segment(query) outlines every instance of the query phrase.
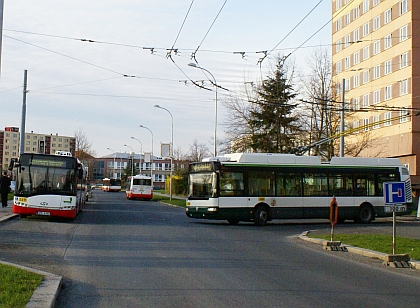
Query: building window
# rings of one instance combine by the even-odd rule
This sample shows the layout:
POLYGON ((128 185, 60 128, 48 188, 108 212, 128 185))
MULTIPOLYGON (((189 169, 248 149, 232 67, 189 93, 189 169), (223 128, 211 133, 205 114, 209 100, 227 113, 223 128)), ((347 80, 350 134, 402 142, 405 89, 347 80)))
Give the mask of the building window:
POLYGON ((347 34, 344 38, 344 48, 348 47, 350 44, 350 34, 347 34))
POLYGON ((369 129, 369 118, 364 118, 363 121, 363 129, 364 131, 368 131, 369 129))
POLYGON ((360 86, 360 78, 359 76, 361 75, 357 74, 354 76, 353 77, 353 88, 355 88, 359 86, 360 86))
POLYGON ((400 68, 403 68, 408 66, 408 52, 403 53, 400 57, 400 68))
POLYGON ((406 80, 403 80, 399 82, 400 86, 400 95, 403 95, 408 94, 408 79, 404 79, 406 80))
POLYGON ((353 111, 354 109, 356 111, 360 109, 360 100, 357 96, 357 98, 354 98, 353 101, 353 111))
POLYGON ((368 22, 364 24, 362 28, 362 31, 363 37, 367 36, 369 33, 369 22, 368 22))
POLYGON ((379 120, 380 122, 380 117, 379 115, 375 115, 374 117, 373 115, 373 119, 372 124, 373 124, 372 128, 374 129, 378 129, 380 127, 379 120))
POLYGON ((408 0, 403 0, 401 1, 400 1, 399 5, 400 15, 405 14, 408 10, 408 0))
POLYGON ((341 18, 337 20, 336 23, 336 29, 337 31, 341 30, 342 26, 342 19, 341 18))
POLYGON ((374 42, 373 45, 373 55, 376 55, 380 53, 380 40, 378 40, 374 42))
POLYGON ((345 91, 349 91, 350 89, 350 78, 346 78, 345 81, 345 91))
POLYGON ((407 108, 403 108, 399 111, 399 115, 400 123, 403 123, 408 121, 409 114, 409 110, 407 108))
POLYGON ((336 10, 339 10, 341 8, 341 4, 342 0, 336 0, 336 10))
POLYGON ((388 75, 388 74, 392 73, 392 59, 388 60, 384 63, 384 75, 388 75))
POLYGON ((363 60, 365 60, 369 58, 370 56, 370 47, 369 45, 363 48, 363 60))
POLYGON ((380 27, 380 15, 379 15, 373 18, 373 27, 372 25, 373 31, 374 31, 379 29, 380 27))
POLYGON ((379 4, 380 2, 380 0, 373 0, 372 2, 372 6, 375 6, 379 4))
POLYGON ((374 67, 373 70, 373 79, 377 79, 380 78, 381 74, 381 65, 378 65, 374 67))
POLYGON ((362 104, 363 108, 368 107, 370 105, 369 102, 369 94, 365 94, 364 96, 363 94, 362 104))
POLYGON ((382 91, 378 90, 375 90, 373 93, 373 104, 376 104, 380 102, 380 92, 382 91))
POLYGON ((350 12, 349 12, 345 15, 344 19, 345 17, 345 25, 351 24, 350 23, 351 21, 350 16, 350 12))
POLYGON ((391 8, 387 10, 384 13, 384 24, 386 24, 390 22, 392 17, 392 10, 391 8))
POLYGON ((353 42, 355 43, 359 41, 360 39, 359 29, 357 27, 357 29, 353 31, 353 42))
POLYGON ((341 40, 338 40, 336 43, 336 52, 342 51, 341 50, 341 40))
POLYGON ((364 0, 362 6, 362 12, 365 13, 369 10, 370 6, 369 8, 370 0, 364 0))
POLYGON ((406 25, 402 27, 399 30, 399 41, 401 42, 408 39, 408 25, 406 25))
POLYGON ((342 67, 341 63, 342 65, 341 61, 340 61, 336 63, 336 74, 340 73, 342 71, 342 67))
POLYGON ((356 65, 360 63, 360 51, 358 51, 354 53, 353 56, 353 65, 356 65))
POLYGON ((385 100, 389 100, 392 99, 392 85, 389 85, 385 87, 385 93, 384 98, 385 100))
POLYGON ((356 6, 353 10, 353 20, 357 19, 360 15, 360 13, 359 6, 356 6))
POLYGON ((385 122, 384 121, 384 126, 390 126, 392 124, 391 121, 392 116, 392 112, 388 112, 384 114, 384 118, 385 122))
POLYGON ((389 34, 385 36, 384 39, 384 50, 389 49, 392 45, 392 38, 391 34, 389 34))
POLYGON ((369 82, 370 81, 369 74, 370 76, 369 70, 367 70, 363 72, 362 76, 362 80, 363 84, 365 84, 369 82))
POLYGON ((350 68, 350 56, 347 56, 344 60, 344 69, 346 69, 350 68))

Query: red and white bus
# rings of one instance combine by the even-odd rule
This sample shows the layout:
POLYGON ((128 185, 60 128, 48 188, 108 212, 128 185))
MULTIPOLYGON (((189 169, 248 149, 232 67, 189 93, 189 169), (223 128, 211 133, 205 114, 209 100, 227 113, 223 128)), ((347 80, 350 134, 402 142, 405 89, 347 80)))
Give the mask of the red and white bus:
POLYGON ((136 176, 131 176, 127 178, 126 187, 126 197, 129 199, 145 199, 149 200, 153 198, 153 184, 151 176, 139 175, 134 175, 136 176))
POLYGON ((108 192, 120 192, 121 190, 121 179, 115 178, 105 178, 104 177, 103 182, 102 190, 108 192))
POLYGON ((86 200, 84 187, 86 183, 86 173, 81 163, 69 153, 64 154, 52 155, 29 153, 25 153, 20 155, 19 159, 13 159, 8 169, 16 168, 16 183, 13 207, 12 211, 23 218, 29 215, 50 216, 54 216, 74 219, 82 209, 86 200))

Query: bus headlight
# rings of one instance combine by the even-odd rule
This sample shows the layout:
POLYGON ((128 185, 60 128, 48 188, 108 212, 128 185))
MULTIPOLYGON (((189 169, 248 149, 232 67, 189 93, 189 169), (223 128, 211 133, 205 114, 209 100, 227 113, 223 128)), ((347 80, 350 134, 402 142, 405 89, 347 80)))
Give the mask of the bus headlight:
POLYGON ((213 207, 210 208, 209 207, 207 211, 210 212, 216 212, 217 210, 217 208, 213 207))

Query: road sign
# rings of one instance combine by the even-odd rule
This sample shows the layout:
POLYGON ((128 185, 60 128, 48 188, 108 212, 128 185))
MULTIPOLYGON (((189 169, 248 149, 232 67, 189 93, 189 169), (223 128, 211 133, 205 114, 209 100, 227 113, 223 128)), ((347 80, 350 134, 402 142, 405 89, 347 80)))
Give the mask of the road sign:
POLYGON ((402 204, 406 203, 405 186, 405 182, 383 182, 385 204, 387 205, 391 205, 402 204))

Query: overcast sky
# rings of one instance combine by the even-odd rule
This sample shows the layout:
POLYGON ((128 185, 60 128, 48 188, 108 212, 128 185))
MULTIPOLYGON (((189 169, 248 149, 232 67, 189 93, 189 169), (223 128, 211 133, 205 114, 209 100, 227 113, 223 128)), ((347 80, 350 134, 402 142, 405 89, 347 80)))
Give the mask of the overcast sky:
POLYGON ((107 147, 116 152, 129 152, 132 147, 136 153, 140 151, 140 143, 130 137, 141 139, 143 152, 151 152, 151 132, 138 126, 143 124, 153 132, 154 154, 160 156, 160 144, 171 142, 171 117, 165 110, 154 108, 156 104, 168 109, 174 117, 174 147, 187 152, 195 139, 212 149, 214 124, 214 92, 195 87, 191 81, 205 80, 204 87, 214 89, 201 70, 188 66, 195 50, 195 59, 200 66, 211 72, 219 85, 230 91, 218 90, 218 137, 223 138, 223 124, 225 111, 221 102, 228 95, 239 95, 245 82, 257 82, 267 74, 274 55, 292 53, 292 60, 304 70, 309 54, 321 45, 328 46, 331 42, 331 1, 307 0, 292 1, 280 0, 117 0, 5 0, 0 89, 0 129, 9 126, 20 127, 23 96, 24 69, 28 71, 26 132, 72 136, 82 128, 98 157, 113 154, 107 147), (263 55, 262 51, 268 52, 268 57, 258 64, 263 55), (295 49, 311 37, 303 48, 295 49))

